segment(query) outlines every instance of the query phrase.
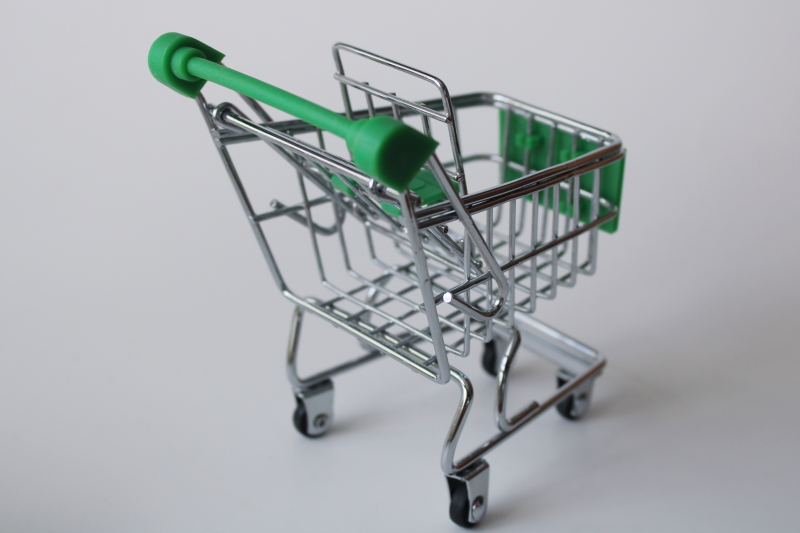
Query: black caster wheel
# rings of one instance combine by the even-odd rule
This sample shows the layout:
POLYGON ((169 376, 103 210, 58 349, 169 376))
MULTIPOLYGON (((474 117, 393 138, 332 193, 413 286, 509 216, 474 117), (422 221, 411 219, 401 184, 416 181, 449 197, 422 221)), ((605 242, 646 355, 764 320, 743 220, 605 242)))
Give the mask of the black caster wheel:
POLYGON ((296 408, 293 415, 293 423, 298 432, 307 437, 314 438, 308 433, 307 422, 307 413, 303 400, 296 396, 296 408))
POLYGON ((456 524, 465 528, 471 528, 481 521, 486 512, 488 500, 489 465, 482 459, 470 467, 467 471, 447 476, 447 480, 450 497, 450 505, 449 512, 451 520, 456 524))
POLYGON ((560 414, 565 418, 569 420, 576 420, 579 418, 572 414, 574 399, 571 394, 568 398, 557 404, 557 409, 560 414))
POLYGON ((309 389, 295 393, 296 406, 293 416, 293 423, 298 432, 309 438, 316 438, 326 434, 332 422, 333 384, 329 379, 309 389))
MULTIPOLYGON (((587 384, 579 387, 570 395, 556 405, 558 412, 565 418, 569 420, 576 421, 582 418, 588 410, 591 396, 593 382, 587 384)), ((557 387, 561 387, 570 380, 557 374, 557 387)))
POLYGON ((492 376, 496 376, 498 372, 497 367, 497 362, 498 362, 496 341, 492 340, 484 344, 484 349, 482 359, 482 365, 485 371, 492 376))
POLYGON ((465 528, 473 528, 476 524, 469 521, 470 509, 470 504, 467 487, 466 483, 458 483, 451 495, 450 509, 449 510, 451 520, 456 524, 465 528))

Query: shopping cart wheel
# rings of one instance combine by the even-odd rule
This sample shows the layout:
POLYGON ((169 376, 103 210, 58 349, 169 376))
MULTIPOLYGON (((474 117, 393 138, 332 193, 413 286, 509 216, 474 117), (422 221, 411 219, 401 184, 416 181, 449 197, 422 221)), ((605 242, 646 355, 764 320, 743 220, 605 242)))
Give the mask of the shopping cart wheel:
POLYGON ((493 376, 497 376, 497 365, 498 361, 497 352, 497 346, 495 340, 492 340, 484 344, 484 347, 482 359, 482 366, 487 373, 493 376))
MULTIPOLYGON (((571 420, 579 420, 588 410, 590 403, 594 379, 590 379, 574 389, 573 393, 556 405, 559 413, 565 418, 571 420)), ((558 371, 556 378, 557 380, 557 387, 559 388, 571 381, 574 376, 562 369, 558 371)))
POLYGON ((455 489, 451 496, 450 511, 450 517, 453 522, 460 526, 467 528, 474 527, 474 523, 469 522, 469 500, 467 487, 465 483, 458 483, 455 489))
POLYGON ((311 438, 319 437, 325 434, 331 425, 333 417, 333 384, 331 380, 326 380, 307 389, 295 393, 296 407, 293 417, 294 427, 302 434, 311 438))
POLYGON ((459 526, 470 528, 477 524, 484 516, 487 508, 488 496, 489 464, 485 461, 481 460, 463 473, 447 476, 447 480, 451 498, 450 507, 450 519, 459 526))

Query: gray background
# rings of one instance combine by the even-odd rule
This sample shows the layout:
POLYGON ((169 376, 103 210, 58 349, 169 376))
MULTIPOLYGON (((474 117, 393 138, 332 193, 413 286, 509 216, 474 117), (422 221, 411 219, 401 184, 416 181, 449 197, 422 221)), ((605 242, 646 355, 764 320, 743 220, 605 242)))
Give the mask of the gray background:
MULTIPOLYGON (((389 360, 337 379, 336 426, 326 438, 312 441, 297 435, 290 422, 293 400, 282 363, 291 308, 274 286, 194 105, 153 81, 145 65, 151 40, 167 30, 190 34, 228 53, 229 64, 331 107, 341 109, 329 46, 340 39, 440 75, 455 94, 485 89, 502 92, 620 134, 629 151, 621 230, 601 238, 599 273, 541 307, 540 318, 602 350, 610 358, 589 417, 575 425, 550 412, 492 454, 491 501, 482 531, 800 531, 798 364, 800 301, 798 228, 799 10, 798 2, 474 2, 408 1, 399 3, 349 2, 4 2, 0 24, 3 118, 0 193, 0 530, 11 532, 267 531, 455 531, 448 519, 446 487, 438 465, 440 445, 457 397, 455 386, 436 387, 389 360)), ((303 352, 347 356, 356 346, 344 334, 309 320, 303 352)), ((490 428, 491 384, 471 358, 463 367, 476 382, 475 439, 490 428)), ((292 184, 275 178, 275 197, 292 184)))

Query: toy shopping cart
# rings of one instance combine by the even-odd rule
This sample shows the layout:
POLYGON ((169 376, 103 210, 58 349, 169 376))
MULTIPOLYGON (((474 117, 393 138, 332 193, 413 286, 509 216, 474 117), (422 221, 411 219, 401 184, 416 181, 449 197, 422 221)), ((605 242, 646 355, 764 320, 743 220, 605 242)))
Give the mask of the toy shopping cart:
POLYGON ((191 38, 174 33, 162 35, 152 46, 148 63, 157 80, 196 100, 278 288, 295 306, 289 337, 287 371, 297 402, 293 420, 298 431, 311 438, 323 435, 333 422, 333 376, 379 358, 388 356, 436 384, 457 383, 461 397, 446 436, 440 460, 450 492, 450 517, 464 528, 478 523, 487 509, 489 468, 485 455, 552 405, 567 419, 579 419, 589 408, 593 384, 606 362, 597 351, 531 318, 539 299, 554 299, 560 289, 574 286, 580 276, 595 273, 599 231, 617 231, 625 152, 617 136, 499 94, 477 93, 451 97, 444 83, 434 76, 349 45, 336 44, 333 51, 345 112, 338 114, 221 65, 223 54, 191 38), (365 350, 365 354, 304 379, 297 373, 297 350, 304 313, 312 313, 353 336, 365 350), (261 145, 297 177, 297 202, 273 200, 269 209, 257 210, 232 156, 232 145, 261 145), (498 432, 466 455, 456 456, 456 447, 474 399, 471 381, 454 364, 482 345, 482 367, 497 380, 495 419, 498 432), (543 402, 532 401, 516 413, 507 409, 509 372, 521 344, 557 365, 556 388, 543 402), (410 99, 344 74, 344 59, 359 61, 427 83, 438 96, 427 100, 410 99), (468 131, 471 112, 495 109, 492 123, 500 136, 494 145, 463 153, 461 131, 468 131), (296 231, 292 238, 307 240, 310 262, 301 264, 296 242, 281 263, 264 230, 274 223, 296 231), (249 113, 230 103, 211 105, 200 92, 207 80, 233 90, 243 98, 249 113), (289 287, 284 274, 300 268, 315 270, 320 283, 302 283, 306 296, 289 287), (275 122, 259 102, 299 118, 275 122), (489 185, 475 186, 488 175, 489 185))

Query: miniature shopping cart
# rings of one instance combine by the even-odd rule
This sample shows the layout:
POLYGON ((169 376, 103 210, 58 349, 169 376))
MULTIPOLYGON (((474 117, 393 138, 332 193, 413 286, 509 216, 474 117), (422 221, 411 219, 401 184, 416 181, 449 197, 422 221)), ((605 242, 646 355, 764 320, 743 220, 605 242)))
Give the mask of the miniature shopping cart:
POLYGON ((554 299, 560 289, 574 286, 581 274, 595 273, 599 231, 616 232, 621 195, 624 158, 622 143, 615 135, 496 93, 477 93, 451 97, 444 83, 434 76, 349 45, 336 44, 333 51, 345 112, 338 114, 221 65, 223 54, 191 38, 174 33, 162 35, 152 46, 148 63, 157 80, 196 100, 278 288, 295 306, 289 337, 287 371, 297 402, 293 424, 308 438, 324 435, 333 421, 333 376, 381 357, 390 357, 436 384, 457 383, 461 398, 445 439, 441 460, 450 493, 450 517, 464 528, 478 523, 487 509, 489 467, 484 455, 552 405, 567 419, 579 419, 588 409, 594 381, 606 363, 597 351, 531 318, 539 300, 554 299), (310 312, 353 336, 366 351, 363 355, 303 379, 297 373, 297 350, 304 314, 310 312), (482 367, 497 380, 495 419, 498 432, 469 453, 456 457, 456 447, 474 399, 470 378, 453 365, 482 345, 482 367), (297 178, 297 202, 272 201, 268 210, 258 209, 249 193, 252 187, 233 163, 233 145, 261 146, 297 178), (516 413, 507 409, 509 372, 521 344, 557 365, 556 388, 543 402, 532 401, 516 413), (429 100, 410 99, 345 74, 343 59, 360 61, 428 84, 437 96, 429 100), (494 110, 491 122, 499 133, 492 145, 464 153, 462 133, 470 129, 470 112, 494 110), (229 103, 210 105, 199 91, 208 80, 240 94, 252 115, 229 103), (279 267, 276 240, 268 241, 264 227, 279 224, 278 241, 291 232, 292 246, 279 267), (312 268, 320 283, 301 283, 302 294, 291 288, 284 275, 312 268), (258 101, 299 118, 275 122, 258 101), (300 247, 311 260, 301 263, 300 247), (480 176, 488 177, 489 183, 478 187, 480 176))

